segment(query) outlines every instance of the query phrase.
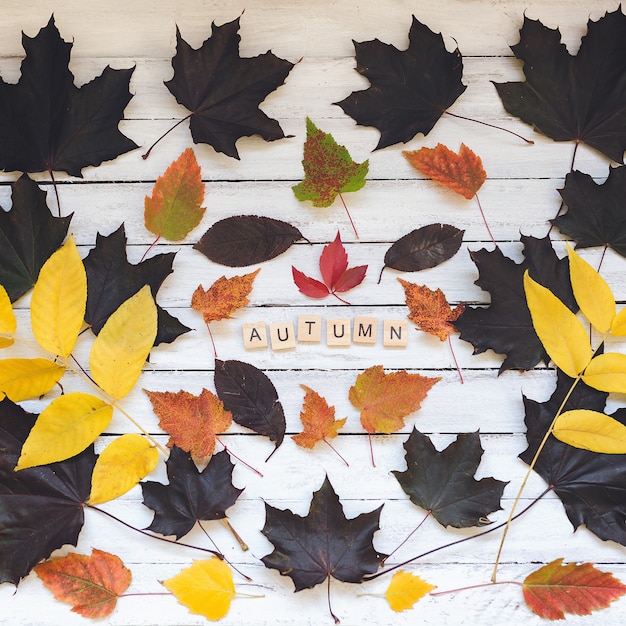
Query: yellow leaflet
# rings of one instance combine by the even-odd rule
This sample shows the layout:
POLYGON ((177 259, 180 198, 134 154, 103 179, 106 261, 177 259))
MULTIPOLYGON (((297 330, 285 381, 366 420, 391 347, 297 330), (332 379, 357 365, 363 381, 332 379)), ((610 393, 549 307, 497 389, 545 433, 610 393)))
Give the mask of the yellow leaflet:
POLYGON ((611 328, 616 312, 616 307, 613 294, 608 284, 593 267, 579 256, 568 244, 567 249, 570 268, 570 277, 574 296, 582 312, 589 320, 594 328, 602 334, 607 333, 611 328))
POLYGON ((4 287, 0 284, 0 335, 8 335, 8 337, 0 337, 0 348, 9 347, 13 342, 12 335, 16 332, 16 320, 9 297, 4 287))
POLYGON ((97 438, 109 424, 113 413, 113 408, 98 397, 82 392, 73 392, 64 395, 51 402, 39 416, 23 446, 16 470, 65 460, 81 452, 97 438))
POLYGON ((155 303, 148 286, 144 287, 122 304, 108 319, 93 344, 90 356, 90 365, 92 377, 99 386, 114 399, 120 399, 132 389, 153 346, 157 330, 157 311, 155 303))
POLYGON ((559 416, 556 421, 553 432, 554 436, 563 442, 575 447, 584 449, 599 453, 612 454, 626 454, 626 426, 614 419, 602 413, 585 409, 579 409, 566 412, 559 416))
POLYGON ((524 277, 524 288, 534 328, 543 346, 554 363, 569 376, 574 378, 585 369, 592 356, 592 350, 586 330, 578 318, 550 291, 532 279, 526 270, 524 277))
POLYGON ((60 379, 65 372, 65 368, 48 359, 38 358, 13 358, 0 360, 0 390, 13 401, 17 402, 38 397, 48 392, 60 379))
POLYGON ((154 469, 158 461, 158 452, 148 439, 138 434, 126 434, 116 439, 104 449, 99 456, 94 468, 92 476, 92 486, 88 504, 100 504, 114 499, 122 495, 131 489, 154 469))
POLYGON ((436 587, 428 583, 419 577, 408 572, 400 571, 394 574, 387 590, 385 596, 392 610, 399 612, 412 608, 415 603, 436 587))
POLYGON ((31 321, 33 333, 38 343, 50 353, 67 358, 73 350, 84 320, 87 292, 86 274, 73 238, 71 236, 67 242, 48 259, 41 270, 33 291, 31 302, 31 321))
POLYGON ((620 353, 610 352, 594 357, 586 369, 582 379, 588 385, 598 390, 610 392, 626 393, 626 355, 620 353))
POLYGON ((610 331, 612 335, 617 336, 626 336, 626 306, 615 316, 610 331))
POLYGON ((173 593, 179 602, 188 608, 191 613, 199 614, 210 620, 219 620, 227 614, 232 600, 236 596, 230 568, 224 561, 216 557, 205 560, 195 560, 191 566, 186 568, 175 576, 163 582, 164 586, 173 593))

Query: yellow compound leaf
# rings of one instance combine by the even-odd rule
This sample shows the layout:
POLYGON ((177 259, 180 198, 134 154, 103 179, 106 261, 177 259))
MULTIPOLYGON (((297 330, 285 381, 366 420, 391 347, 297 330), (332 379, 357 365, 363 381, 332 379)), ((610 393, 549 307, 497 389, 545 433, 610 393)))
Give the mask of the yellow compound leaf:
POLYGON ((58 382, 65 372, 64 367, 48 359, 38 358, 14 358, 0 360, 0 396, 5 393, 14 403, 29 399, 38 397, 46 393, 58 382))
POLYGON ((613 294, 609 286, 596 270, 576 253, 568 244, 567 249, 570 267, 570 278, 575 298, 583 314, 588 318, 592 325, 598 332, 605 334, 611 329, 616 313, 616 307, 613 294))
POLYGON ((4 287, 0 284, 0 335, 6 335, 4 337, 0 336, 0 348, 8 347, 13 344, 12 336, 16 330, 16 319, 12 307, 10 299, 4 287))
POLYGON ((73 349, 82 326, 85 314, 87 293, 86 273, 73 238, 71 236, 66 243, 46 261, 40 272, 32 294, 31 305, 31 322, 33 333, 38 343, 50 353, 67 358, 73 349))
POLYGON ((620 353, 611 352, 599 355, 593 358, 586 369, 582 378, 585 383, 591 387, 602 391, 622 393, 626 393, 626 355, 620 353))
POLYGON ((135 486, 156 467, 158 460, 158 451, 149 440, 138 434, 126 434, 116 439, 101 452, 95 465, 92 476, 92 486, 88 504, 100 504, 114 499, 126 493, 135 486))
POLYGON ((553 431, 554 436, 561 441, 576 448, 580 448, 594 452, 608 454, 626 454, 626 426, 606 414, 586 409, 579 409, 565 412, 557 418, 553 431))
POLYGON ((230 567, 222 560, 216 557, 205 560, 195 560, 191 566, 183 570, 175 576, 163 582, 164 586, 175 595, 178 601, 192 613, 202 615, 207 619, 215 621, 221 619, 227 614, 232 600, 236 595, 230 567))
POLYGON ((399 612, 410 609, 417 602, 436 587, 428 583, 416 575, 403 571, 399 571, 394 574, 387 590, 385 596, 392 610, 399 612))
POLYGON ((626 336, 626 307, 624 307, 614 318, 611 326, 610 333, 615 336, 626 336))
POLYGON ((138 379, 144 364, 153 346, 157 331, 157 309, 149 287, 146 285, 133 296, 124 302, 108 319, 93 344, 90 355, 90 366, 93 379, 105 392, 115 399, 123 398, 133 387, 138 379))
POLYGON ((585 369, 592 357, 592 350, 587 333, 583 325, 576 315, 549 290, 532 279, 526 270, 524 277, 524 288, 534 328, 543 346, 554 363, 565 373, 573 379, 585 369))
POLYGON ((31 467, 61 461, 80 453, 98 437, 109 424, 113 413, 113 408, 98 397, 82 392, 74 392, 63 395, 51 402, 39 416, 24 444, 15 471, 31 467))

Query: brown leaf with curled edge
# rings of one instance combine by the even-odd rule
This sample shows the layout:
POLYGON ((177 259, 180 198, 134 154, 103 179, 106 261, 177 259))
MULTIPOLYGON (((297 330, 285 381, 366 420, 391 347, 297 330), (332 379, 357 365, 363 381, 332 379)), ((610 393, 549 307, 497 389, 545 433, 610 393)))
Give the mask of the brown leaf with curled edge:
POLYGON ((231 314, 249 303, 248 296, 252 289, 254 280, 260 269, 242 276, 236 276, 229 278, 223 276, 218 278, 207 291, 200 284, 194 292, 192 298, 192 308, 201 312, 206 323, 229 318, 231 314))
POLYGON ((159 418, 159 426, 171 436, 167 444, 171 448, 175 445, 184 451, 190 453, 196 463, 202 463, 212 456, 214 452, 217 433, 223 432, 229 428, 232 422, 232 413, 224 409, 224 404, 215 394, 205 389, 197 396, 183 390, 176 392, 165 392, 149 391, 144 389, 152 405, 154 412, 159 418))
POLYGON ((415 151, 402 151, 405 157, 413 167, 431 178, 436 182, 463 196, 468 200, 474 197, 487 178, 480 157, 462 143, 458 154, 440 143, 433 149, 425 147, 415 151))
POLYGON ((114 611, 119 597, 124 593, 131 583, 131 573, 118 556, 93 548, 91 556, 71 553, 63 557, 56 557, 35 566, 34 570, 47 588, 52 592, 57 600, 72 604, 72 611, 88 618, 97 619, 106 617, 114 611))
POLYGON ((456 320, 464 310, 464 304, 459 304, 453 310, 440 288, 434 291, 424 285, 421 286, 398 278, 404 289, 405 293, 406 303, 410 311, 408 317, 420 330, 436 336, 442 341, 446 340, 451 332, 457 331, 450 323, 456 320))
POLYGON ((590 562, 578 565, 572 562, 562 566, 563 559, 559 558, 549 563, 527 576, 523 584, 523 596, 528 607, 536 614, 545 619, 565 619, 565 613, 580 615, 589 615, 594 610, 606 608, 614 601, 626 593, 626 587, 610 573, 597 570, 590 562))
POLYGON ((293 435, 292 438, 297 445, 307 448, 311 448, 318 442, 330 438, 336 437, 339 429, 343 427, 347 418, 339 419, 335 419, 335 411, 334 407, 328 405, 327 401, 315 391, 305 385, 299 385, 306 391, 300 418, 304 428, 303 432, 293 435))

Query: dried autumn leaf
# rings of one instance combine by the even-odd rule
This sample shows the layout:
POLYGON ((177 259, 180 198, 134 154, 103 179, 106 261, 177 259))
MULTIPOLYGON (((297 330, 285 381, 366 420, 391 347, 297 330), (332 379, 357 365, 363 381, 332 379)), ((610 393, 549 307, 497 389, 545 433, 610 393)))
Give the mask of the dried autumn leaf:
POLYGON ((360 419, 364 428, 369 434, 377 432, 391 433, 404 427, 404 418, 419 409, 423 400, 432 386, 442 378, 432 378, 416 374, 411 374, 404 370, 393 372, 386 374, 380 364, 369 368, 358 375, 354 385, 349 389, 349 398, 354 407, 361 410, 360 419))
POLYGON ((0 348, 8 347, 13 344, 13 340, 12 336, 16 330, 17 325, 16 320, 8 294, 4 286, 0 285, 0 335, 5 335, 0 337, 0 348))
POLYGON ((293 435, 292 438, 297 445, 307 448, 312 448, 318 442, 330 438, 336 437, 339 429, 343 427, 347 418, 339 419, 335 419, 335 408, 329 405, 325 399, 312 389, 304 385, 300 385, 305 391, 305 396, 302 410, 300 414, 300 418, 304 428, 303 432, 293 435))
POLYGON ((230 567, 222 560, 216 557, 205 560, 194 560, 193 564, 183 570, 178 574, 164 581, 163 585, 174 594, 178 601, 192 613, 201 615, 210 620, 219 620, 227 614, 232 600, 236 595, 230 567))
POLYGON ((594 610, 606 608, 614 601, 626 593, 626 587, 610 573, 597 570, 591 563, 583 563, 579 565, 572 563, 562 565, 563 559, 559 558, 549 563, 527 576, 523 584, 523 596, 528 607, 536 614, 545 619, 565 619, 565 613, 580 615, 589 615, 594 610))
POLYGON ((154 186, 152 196, 146 196, 144 202, 144 216, 146 228, 159 237, 163 237, 171 241, 179 241, 185 238, 188 233, 200 223, 206 209, 201 207, 204 197, 204 186, 201 179, 201 171, 192 148, 187 148, 176 161, 171 164, 163 175, 158 178, 154 186))
POLYGON ((35 566, 34 570, 47 588, 54 594, 55 599, 72 604, 72 611, 88 618, 97 619, 106 617, 114 611, 118 599, 130 586, 132 575, 118 556, 93 548, 91 556, 71 553, 63 557, 56 557, 35 566))
POLYGON ((481 158, 462 143, 458 154, 440 143, 434 148, 423 148, 413 151, 403 151, 403 155, 414 168, 420 171, 438 183, 468 199, 472 199, 485 181, 486 175, 481 158))
POLYGON ((464 304, 459 304, 452 310, 443 292, 439 289, 433 291, 424 285, 420 286, 398 278, 404 289, 407 306, 409 310, 408 318, 417 325, 420 330, 436 336, 442 341, 446 340, 451 332, 457 331, 450 323, 456 320, 464 310, 464 304))
POLYGON ((418 576, 402 570, 394 574, 385 595, 391 609, 397 612, 405 611, 411 608, 422 598, 437 587, 428 583, 418 576))
POLYGON ((195 462, 202 463, 214 454, 216 439, 216 434, 221 433, 228 429, 232 422, 232 413, 224 409, 224 404, 217 396, 208 390, 203 389, 200 395, 195 395, 183 390, 176 392, 165 392, 149 391, 144 389, 152 405, 154 412, 159 418, 159 426, 170 435, 168 447, 176 446, 191 454, 195 462))

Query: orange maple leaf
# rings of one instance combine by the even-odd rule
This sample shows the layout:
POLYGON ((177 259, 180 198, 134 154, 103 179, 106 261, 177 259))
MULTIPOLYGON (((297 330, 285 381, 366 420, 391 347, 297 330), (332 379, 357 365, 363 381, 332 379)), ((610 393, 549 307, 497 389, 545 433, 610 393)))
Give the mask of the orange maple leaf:
POLYGON ((454 152, 441 143, 433 149, 425 147, 415 151, 403 151, 403 154, 412 166, 442 185, 462 195, 467 199, 473 198, 486 179, 486 173, 483 167, 481 158, 462 143, 458 154, 454 152))
POLYGON ((404 418, 419 409, 423 400, 432 386, 439 381, 441 377, 433 378, 409 373, 405 370, 393 372, 386 374, 380 364, 367 369, 358 375, 354 385, 349 389, 349 398, 354 407, 361 410, 360 417, 361 423, 366 431, 371 434, 376 432, 385 433, 391 433, 400 429, 405 425, 404 418))
POLYGON ((84 617, 96 619, 106 617, 114 611, 118 598, 124 593, 131 583, 131 573, 117 556, 94 548, 91 556, 71 553, 63 557, 54 557, 35 566, 34 570, 44 584, 54 595, 57 600, 73 604, 72 611, 84 617))
POLYGON ((562 565, 563 559, 559 558, 549 563, 527 576, 523 584, 523 593, 526 603, 533 612, 543 618, 552 620, 565 619, 565 613, 580 615, 588 615, 594 610, 606 608, 612 602, 626 593, 626 586, 614 577, 611 573, 598 570, 590 563, 577 564, 573 563, 562 565))
POLYGON ((228 429, 232 422, 232 415, 230 411, 225 410, 223 402, 213 393, 205 389, 197 396, 183 390, 176 392, 165 392, 149 391, 144 389, 152 405, 154 412, 159 418, 159 426, 171 436, 167 444, 170 448, 174 445, 191 454, 196 463, 201 463, 210 457, 214 452, 216 440, 216 434, 223 432, 228 429))
POLYGON ((464 310, 464 304, 459 304, 452 310, 443 292, 439 289, 434 291, 424 285, 422 286, 397 278, 404 288, 406 301, 409 311, 408 318, 417 325, 420 330, 436 336, 442 341, 446 340, 451 332, 456 330, 450 323, 458 318, 464 310))
POLYGON ((307 448, 312 448, 318 442, 330 438, 336 437, 340 428, 345 424, 347 418, 339 419, 335 419, 335 411, 334 407, 328 405, 327 401, 315 391, 305 385, 300 385, 305 391, 305 396, 300 417, 304 428, 303 432, 293 435, 292 438, 297 445, 307 448))

